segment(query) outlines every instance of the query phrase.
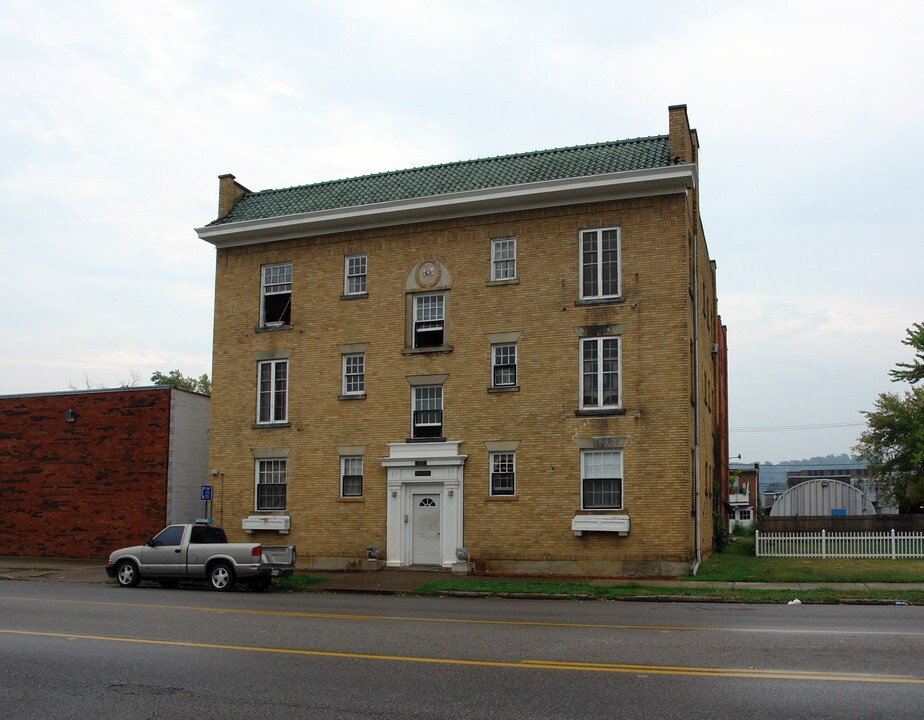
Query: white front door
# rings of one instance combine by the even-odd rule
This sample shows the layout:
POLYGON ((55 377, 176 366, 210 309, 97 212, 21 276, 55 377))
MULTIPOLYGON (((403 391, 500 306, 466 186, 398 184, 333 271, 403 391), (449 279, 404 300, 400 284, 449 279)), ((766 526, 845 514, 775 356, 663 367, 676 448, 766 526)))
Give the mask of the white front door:
POLYGON ((412 526, 412 543, 411 560, 413 565, 440 565, 440 494, 413 494, 412 526))

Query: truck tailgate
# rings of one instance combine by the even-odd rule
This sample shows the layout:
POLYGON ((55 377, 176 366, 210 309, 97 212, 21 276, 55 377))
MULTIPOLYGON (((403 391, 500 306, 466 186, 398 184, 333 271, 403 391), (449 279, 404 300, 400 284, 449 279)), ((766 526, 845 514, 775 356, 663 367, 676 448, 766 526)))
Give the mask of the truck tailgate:
POLYGON ((296 550, 295 546, 263 546, 262 550, 265 562, 271 565, 277 566, 294 567, 296 560, 296 550))

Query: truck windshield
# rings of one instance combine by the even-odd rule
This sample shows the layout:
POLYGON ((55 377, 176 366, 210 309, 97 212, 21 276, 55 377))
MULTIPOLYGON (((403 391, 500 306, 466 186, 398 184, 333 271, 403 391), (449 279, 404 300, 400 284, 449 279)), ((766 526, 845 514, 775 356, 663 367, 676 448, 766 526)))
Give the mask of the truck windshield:
POLYGON ((161 531, 154 539, 153 546, 177 546, 181 543, 185 527, 179 524, 174 526, 170 526, 161 531))

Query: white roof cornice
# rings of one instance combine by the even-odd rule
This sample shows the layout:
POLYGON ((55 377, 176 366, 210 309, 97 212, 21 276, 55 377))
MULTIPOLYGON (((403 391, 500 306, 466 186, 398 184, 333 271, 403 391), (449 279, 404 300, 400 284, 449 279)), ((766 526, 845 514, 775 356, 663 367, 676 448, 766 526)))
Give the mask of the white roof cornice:
POLYGON ((341 232, 487 214, 619 199, 682 193, 698 183, 697 167, 691 163, 668 167, 522 184, 303 213, 201 227, 195 229, 200 238, 221 248, 269 242, 341 232))

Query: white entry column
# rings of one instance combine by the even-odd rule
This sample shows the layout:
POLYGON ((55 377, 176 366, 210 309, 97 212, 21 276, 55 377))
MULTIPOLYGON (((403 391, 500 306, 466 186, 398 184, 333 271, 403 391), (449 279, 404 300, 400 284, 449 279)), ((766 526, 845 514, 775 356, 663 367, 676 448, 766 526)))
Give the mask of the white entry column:
POLYGON ((379 460, 387 472, 387 538, 386 565, 394 568, 412 565, 414 536, 413 532, 414 498, 426 494, 438 495, 439 519, 439 565, 450 568, 456 561, 456 548, 463 546, 463 514, 464 464, 468 455, 459 455, 459 441, 420 443, 389 443, 389 456, 379 460))

